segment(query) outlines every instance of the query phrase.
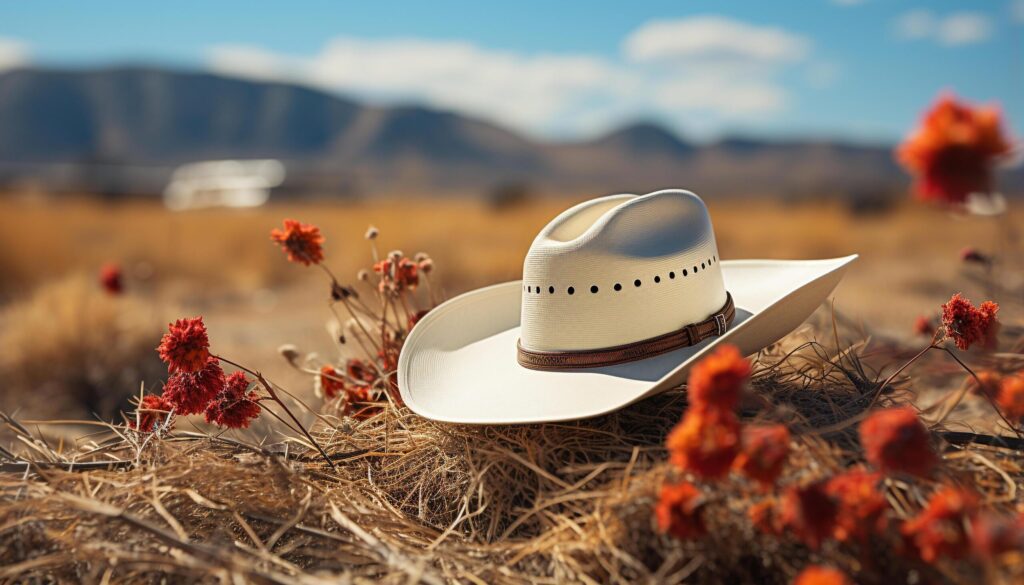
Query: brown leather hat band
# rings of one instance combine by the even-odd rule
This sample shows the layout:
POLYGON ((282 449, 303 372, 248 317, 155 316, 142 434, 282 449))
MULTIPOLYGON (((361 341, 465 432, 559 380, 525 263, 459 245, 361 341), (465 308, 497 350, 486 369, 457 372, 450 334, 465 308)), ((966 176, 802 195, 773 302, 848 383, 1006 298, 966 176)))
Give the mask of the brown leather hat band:
POLYGON ((536 370, 565 370, 609 366, 644 359, 680 348, 694 345, 710 337, 724 334, 735 318, 735 309, 731 295, 727 292, 726 304, 716 313, 702 322, 687 325, 678 330, 649 339, 609 348, 579 351, 553 352, 542 352, 527 350, 522 347, 521 342, 517 343, 519 365, 536 370))

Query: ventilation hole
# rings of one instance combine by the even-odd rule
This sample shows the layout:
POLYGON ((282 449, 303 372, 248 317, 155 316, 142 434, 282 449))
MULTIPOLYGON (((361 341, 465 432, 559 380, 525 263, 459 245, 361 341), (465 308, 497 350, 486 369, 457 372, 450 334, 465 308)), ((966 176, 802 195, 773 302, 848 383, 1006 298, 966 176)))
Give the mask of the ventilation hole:
POLYGON ((549 290, 548 288, 550 294, 554 294, 555 290, 556 289, 552 286, 549 286, 549 290))
POLYGON ((532 292, 532 287, 528 287, 530 286, 526 287, 526 291, 529 293, 530 292, 532 292))
POLYGON ((716 263, 717 261, 717 256, 715 255, 713 255, 713 259, 716 263))
POLYGON ((535 289, 536 294, 540 294, 541 292, 541 287, 537 286, 535 289))
POLYGON ((701 269, 705 269, 706 267, 705 263, 701 263, 701 269))
POLYGON ((591 293, 595 293, 596 294, 599 290, 598 286, 596 285, 592 285, 590 288, 591 293))
POLYGON ((675 279, 675 272, 670 272, 669 274, 669 278, 671 279, 675 279))
POLYGON ((654 278, 654 282, 656 283, 660 283, 661 279, 659 275, 658 277, 657 274, 654 278))
POLYGON ((613 288, 614 288, 615 291, 619 291, 622 289, 622 285, 620 283, 616 283, 613 288))
POLYGON ((698 272, 698 269, 696 265, 694 265, 693 268, 693 273, 697 274, 696 273, 698 272))
POLYGON ((634 282, 634 286, 636 287, 640 287, 641 285, 641 280, 637 279, 634 282))
POLYGON ((569 295, 573 295, 575 291, 574 287, 570 286, 569 288, 568 286, 567 292, 569 295))
POLYGON ((685 269, 682 270, 682 274, 685 278, 688 274, 688 271, 685 269))

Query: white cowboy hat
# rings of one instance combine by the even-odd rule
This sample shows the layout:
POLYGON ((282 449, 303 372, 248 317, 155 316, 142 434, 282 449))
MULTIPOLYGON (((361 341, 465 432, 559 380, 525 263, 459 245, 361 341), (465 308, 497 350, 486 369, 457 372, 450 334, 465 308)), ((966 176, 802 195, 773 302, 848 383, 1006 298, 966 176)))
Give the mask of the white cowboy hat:
POLYGON ((398 364, 398 384, 403 401, 417 414, 440 421, 476 424, 503 424, 549 422, 587 418, 613 411, 647 396, 684 384, 689 368, 720 342, 734 344, 747 356, 778 340, 805 320, 835 288, 846 268, 857 256, 811 261, 737 260, 720 262, 708 211, 699 196, 684 190, 664 190, 644 195, 613 195, 584 202, 560 214, 539 233, 526 256, 522 280, 487 287, 455 297, 432 310, 414 327, 404 345, 398 364))

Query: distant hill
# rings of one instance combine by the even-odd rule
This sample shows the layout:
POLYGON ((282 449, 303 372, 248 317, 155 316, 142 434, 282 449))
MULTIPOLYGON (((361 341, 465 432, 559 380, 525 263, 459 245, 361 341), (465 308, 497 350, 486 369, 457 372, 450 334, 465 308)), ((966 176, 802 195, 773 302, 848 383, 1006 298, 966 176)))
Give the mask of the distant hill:
POLYGON ((99 176, 117 176, 115 191, 158 192, 173 166, 189 161, 230 158, 278 158, 286 162, 297 192, 357 191, 364 194, 405 188, 420 192, 484 192, 512 182, 542 189, 605 191, 638 190, 675 185, 723 195, 762 194, 799 197, 837 193, 876 193, 902 189, 907 179, 893 163, 890 149, 821 141, 774 142, 734 138, 707 145, 691 144, 656 124, 642 123, 625 127, 593 140, 570 143, 540 143, 494 124, 453 113, 418 106, 376 107, 296 85, 235 79, 211 74, 150 68, 127 67, 90 70, 19 69, 0 74, 0 182, 36 180, 46 183, 88 182, 99 176))

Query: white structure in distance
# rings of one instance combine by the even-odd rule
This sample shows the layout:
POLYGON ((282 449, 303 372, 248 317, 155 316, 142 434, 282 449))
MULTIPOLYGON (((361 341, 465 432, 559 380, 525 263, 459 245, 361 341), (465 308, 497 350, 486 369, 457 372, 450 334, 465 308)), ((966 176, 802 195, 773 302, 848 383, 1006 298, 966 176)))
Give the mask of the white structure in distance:
POLYGON ((245 208, 261 206, 268 201, 271 189, 281 184, 285 177, 285 167, 280 161, 271 159, 258 160, 234 160, 204 161, 182 165, 175 170, 163 194, 164 203, 168 209, 179 211, 217 207, 245 208))

